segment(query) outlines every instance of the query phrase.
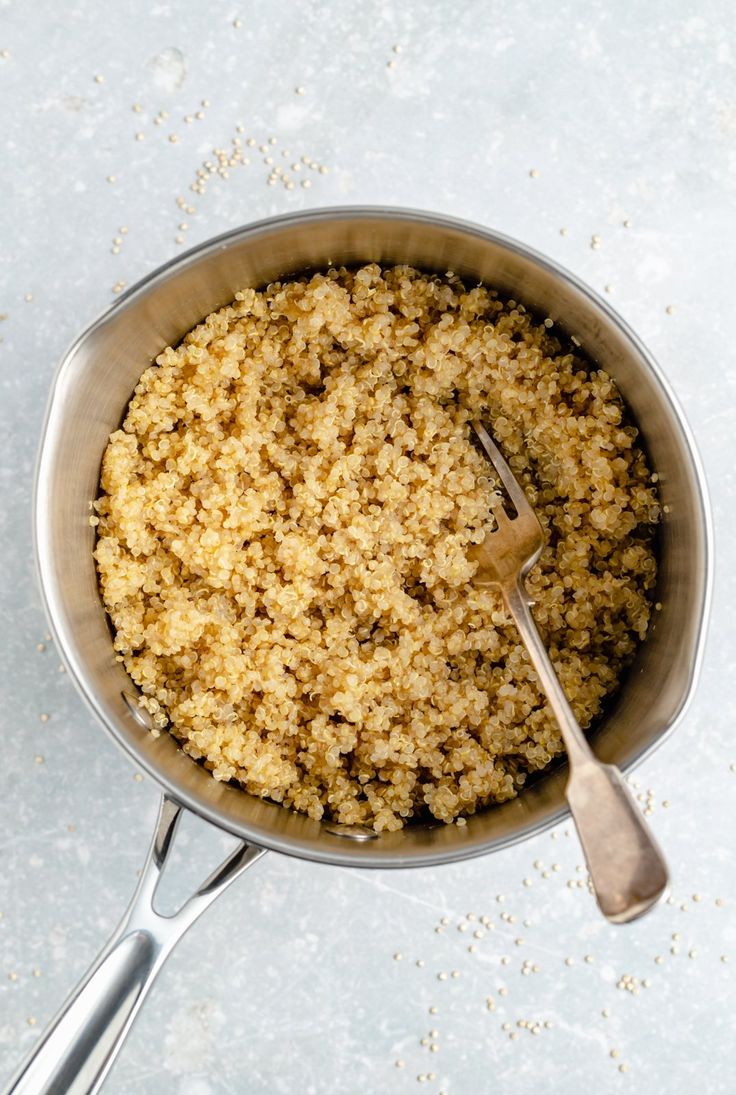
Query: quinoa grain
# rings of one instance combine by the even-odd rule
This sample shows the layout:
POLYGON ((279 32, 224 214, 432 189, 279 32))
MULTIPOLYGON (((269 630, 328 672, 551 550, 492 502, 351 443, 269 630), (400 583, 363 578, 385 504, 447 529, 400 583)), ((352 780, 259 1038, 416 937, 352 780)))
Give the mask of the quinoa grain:
POLYGON ((237 293, 234 302, 209 316, 141 375, 121 429, 112 434, 103 461, 96 556, 102 594, 115 631, 115 646, 159 731, 165 727, 219 780, 237 782, 249 792, 318 818, 392 831, 427 813, 446 822, 519 794, 528 773, 544 768, 564 747, 497 591, 475 588, 468 547, 482 539, 489 522, 494 473, 471 440, 470 421, 481 415, 493 431, 543 524, 547 544, 527 583, 538 624, 580 725, 590 726, 646 633, 656 572, 651 530, 659 515, 656 487, 614 384, 519 305, 480 285, 468 290, 458 279, 369 265, 354 271, 340 269, 237 293))

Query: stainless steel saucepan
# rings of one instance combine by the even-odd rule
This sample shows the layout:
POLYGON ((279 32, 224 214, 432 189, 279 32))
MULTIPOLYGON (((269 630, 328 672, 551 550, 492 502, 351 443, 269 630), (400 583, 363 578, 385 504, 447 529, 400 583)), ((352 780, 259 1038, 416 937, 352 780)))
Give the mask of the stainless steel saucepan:
POLYGON ((54 381, 43 432, 35 493, 35 539, 41 586, 50 623, 67 669, 98 719, 139 768, 159 784, 164 796, 153 842, 136 893, 113 938, 6 1089, 20 1093, 94 1092, 101 1085, 151 984, 174 944, 217 895, 267 850, 340 866, 386 868, 443 864, 487 853, 534 835, 565 817, 565 771, 557 769, 527 788, 519 798, 472 816, 466 826, 416 825, 388 835, 317 822, 218 782, 183 753, 170 734, 152 737, 135 702, 136 689, 116 658, 97 586, 88 504, 97 495, 101 458, 110 433, 119 426, 135 384, 156 355, 242 289, 329 264, 404 263, 432 271, 452 270, 472 282, 484 281, 556 321, 613 377, 635 417, 659 480, 665 515, 660 534, 659 612, 612 709, 594 736, 598 756, 626 771, 648 754, 682 715, 693 689, 701 654, 709 597, 711 562, 709 514, 702 471, 688 427, 663 376, 643 345, 607 304, 561 267, 511 239, 468 223, 421 212, 378 208, 341 208, 279 217, 230 232, 198 247, 143 279, 79 337, 62 361, 54 381), (163 917, 154 909, 155 890, 184 808, 243 841, 174 917, 163 917))

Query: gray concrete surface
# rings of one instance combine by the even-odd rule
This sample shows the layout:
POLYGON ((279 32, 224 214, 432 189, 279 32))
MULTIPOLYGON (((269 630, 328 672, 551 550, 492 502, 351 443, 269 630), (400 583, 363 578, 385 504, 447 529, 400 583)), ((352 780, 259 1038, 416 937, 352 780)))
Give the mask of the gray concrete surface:
MULTIPOLYGON (((251 218, 318 205, 369 202, 425 207, 477 220, 519 237, 568 266, 612 301, 657 355, 688 412, 710 479, 719 546, 713 621, 701 687, 683 726, 636 774, 641 793, 652 792, 654 827, 670 857, 675 881, 671 902, 627 930, 608 927, 580 887, 581 853, 566 827, 493 857, 448 868, 409 873, 358 873, 268 857, 215 906, 174 952, 108 1082, 111 1095, 434 1093, 732 1092, 736 954, 734 844, 736 770, 733 683, 735 384, 733 323, 736 102, 733 5, 723 0, 607 4, 599 2, 275 3, 19 3, 0 3, 0 382, 2 386, 2 762, 0 766, 0 1078, 8 1074, 104 941, 131 893, 156 809, 157 790, 140 779, 87 713, 48 642, 31 560, 29 492, 44 403, 55 363, 79 329, 133 282, 184 247, 251 218), (189 189, 203 163, 235 139, 255 138, 250 165, 210 179, 203 195, 189 189), (491 916, 494 927, 477 941, 457 927, 468 914, 491 916), (268 185, 267 155, 289 172, 295 186, 268 185), (304 155, 329 169, 290 168, 304 155), (536 1036, 518 1021, 539 1022, 536 1036)), ((177 858, 182 888, 206 871, 213 855, 201 827, 192 822, 177 858)))

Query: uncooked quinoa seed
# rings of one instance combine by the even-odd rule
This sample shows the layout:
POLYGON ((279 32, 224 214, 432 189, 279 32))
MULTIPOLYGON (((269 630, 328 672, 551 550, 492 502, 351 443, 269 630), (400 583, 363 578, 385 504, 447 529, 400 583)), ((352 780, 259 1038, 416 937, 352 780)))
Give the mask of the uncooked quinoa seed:
POLYGON ((475 589, 467 551, 489 529, 494 472, 473 442, 469 422, 479 417, 491 428, 543 524, 547 546, 527 580, 536 619, 576 715, 585 728, 595 719, 647 631, 656 572, 651 529, 660 517, 656 489, 613 382, 516 303, 482 286, 467 289, 458 278, 369 265, 356 271, 337 270, 237 293, 232 304, 211 315, 142 374, 121 429, 112 434, 103 462, 96 555, 104 601, 115 631, 115 646, 159 730, 168 727, 185 749, 219 779, 312 816, 391 831, 427 814, 447 822, 518 795, 529 773, 544 768, 564 747, 498 591, 475 589))

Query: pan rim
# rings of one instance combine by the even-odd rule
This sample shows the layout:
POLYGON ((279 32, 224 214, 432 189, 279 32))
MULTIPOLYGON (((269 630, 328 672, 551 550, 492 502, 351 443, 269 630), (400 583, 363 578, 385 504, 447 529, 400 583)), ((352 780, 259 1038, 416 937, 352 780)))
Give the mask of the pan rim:
POLYGON ((713 587, 713 539, 712 518, 704 469, 692 431, 676 396, 654 357, 622 317, 586 283, 552 259, 510 236, 462 219, 423 210, 388 206, 356 206, 327 207, 265 218, 219 234, 160 265, 146 275, 89 323, 70 345, 56 369, 51 385, 42 426, 34 476, 32 514, 35 567, 44 609, 61 658, 84 701, 118 747, 168 795, 206 821, 253 844, 303 859, 337 866, 396 869, 458 862, 511 846, 543 832, 570 816, 566 806, 509 834, 472 841, 451 848, 372 855, 369 842, 358 849, 345 840, 343 848, 331 841, 317 847, 232 820, 225 812, 182 791, 170 777, 164 776, 132 742, 123 738, 104 713, 66 639, 64 625, 53 594, 54 582, 48 543, 44 484, 49 428, 68 367, 83 344, 119 310, 147 292, 156 283, 212 253, 258 235, 314 222, 342 220, 393 220, 452 230, 491 243, 534 263, 581 294, 592 309, 602 313, 630 345, 651 376, 680 431, 695 483, 703 546, 703 566, 697 618, 693 623, 694 653, 681 701, 669 724, 620 768, 625 774, 645 760, 675 731, 691 704, 702 666, 713 587))

